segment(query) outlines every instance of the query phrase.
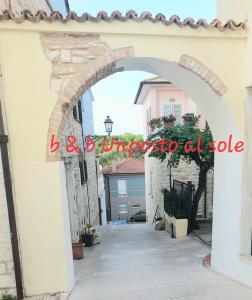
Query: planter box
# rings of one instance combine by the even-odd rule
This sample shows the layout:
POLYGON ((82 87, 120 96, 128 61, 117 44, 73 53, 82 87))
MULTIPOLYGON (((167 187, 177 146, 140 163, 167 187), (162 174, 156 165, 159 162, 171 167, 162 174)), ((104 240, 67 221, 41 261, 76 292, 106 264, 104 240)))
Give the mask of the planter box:
POLYGON ((72 243, 72 247, 73 257, 74 260, 79 260, 84 258, 84 252, 85 244, 81 243, 72 243))
POLYGON ((93 246, 94 238, 94 234, 82 234, 80 238, 80 242, 85 243, 86 248, 87 247, 91 247, 93 246))
POLYGON ((187 236, 188 224, 188 220, 186 219, 176 219, 175 217, 171 217, 164 213, 165 225, 166 231, 168 231, 171 235, 173 230, 173 234, 176 239, 181 238, 187 236))

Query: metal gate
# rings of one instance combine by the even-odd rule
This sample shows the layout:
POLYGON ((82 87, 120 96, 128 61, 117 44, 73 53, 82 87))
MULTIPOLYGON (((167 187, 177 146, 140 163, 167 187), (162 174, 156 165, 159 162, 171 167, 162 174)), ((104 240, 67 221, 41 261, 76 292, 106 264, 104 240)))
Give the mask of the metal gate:
POLYGON ((192 232, 191 223, 192 206, 195 188, 191 181, 189 181, 186 183, 175 180, 173 180, 173 182, 171 190, 164 189, 163 191, 164 197, 164 209, 167 214, 176 218, 177 219, 188 219, 188 233, 192 232))

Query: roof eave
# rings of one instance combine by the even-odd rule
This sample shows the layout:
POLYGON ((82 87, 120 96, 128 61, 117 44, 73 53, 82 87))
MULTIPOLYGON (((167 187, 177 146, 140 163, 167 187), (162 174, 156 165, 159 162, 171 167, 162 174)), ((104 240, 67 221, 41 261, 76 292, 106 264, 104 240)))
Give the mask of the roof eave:
POLYGON ((102 175, 107 176, 111 176, 126 175, 142 175, 146 173, 144 172, 131 172, 129 173, 107 173, 102 175))
POLYGON ((139 86, 134 102, 134 104, 137 104, 142 91, 144 85, 154 85, 169 84, 173 84, 169 81, 141 81, 139 85, 139 86))

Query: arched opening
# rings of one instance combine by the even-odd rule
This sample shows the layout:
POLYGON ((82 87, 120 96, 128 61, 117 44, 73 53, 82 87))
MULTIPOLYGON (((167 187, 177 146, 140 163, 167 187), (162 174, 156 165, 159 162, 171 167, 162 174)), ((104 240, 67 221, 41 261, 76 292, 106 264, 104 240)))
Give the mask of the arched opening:
MULTIPOLYGON (((117 60, 109 65, 109 69, 99 68, 91 78, 78 76, 74 86, 70 85, 75 81, 75 77, 59 92, 60 98, 56 108, 61 110, 63 106, 63 115, 68 116, 73 104, 77 101, 80 95, 95 83, 109 75, 119 71, 132 71, 136 70, 148 72, 169 80, 191 97, 196 103, 199 108, 206 116, 211 128, 213 134, 214 140, 227 140, 228 136, 232 133, 234 141, 239 140, 239 133, 233 117, 226 104, 220 95, 226 91, 222 87, 218 89, 219 81, 217 85, 211 83, 211 78, 208 80, 196 72, 190 70, 181 64, 157 58, 125 58, 117 60), (66 90, 70 92, 68 99, 66 90)), ((240 251, 240 226, 241 198, 242 159, 241 155, 231 154, 216 153, 215 158, 214 185, 214 204, 213 213, 214 217, 213 228, 212 261, 212 265, 213 269, 233 278, 237 278, 237 273, 234 272, 234 267, 229 265, 229 259, 236 260, 238 265, 238 258, 240 251), (228 221, 231 214, 233 218, 231 225, 228 221), (227 247, 229 250, 227 254, 227 247)), ((49 135, 52 133, 49 128, 49 135)))

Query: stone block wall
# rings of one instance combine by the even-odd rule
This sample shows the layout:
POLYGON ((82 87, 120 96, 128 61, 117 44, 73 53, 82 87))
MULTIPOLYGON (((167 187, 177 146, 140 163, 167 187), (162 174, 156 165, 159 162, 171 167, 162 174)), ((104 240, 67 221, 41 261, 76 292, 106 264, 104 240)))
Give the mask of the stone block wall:
POLYGON ((90 222, 92 225, 99 224, 99 216, 98 193, 97 187, 96 164, 96 160, 95 153, 84 153, 82 133, 82 128, 79 122, 75 121, 70 115, 63 129, 61 138, 63 147, 61 153, 61 155, 65 162, 66 178, 66 182, 68 197, 69 212, 71 231, 72 242, 78 242, 80 233, 85 224, 90 222), (82 153, 80 157, 74 152, 70 153, 64 150, 67 144, 67 137, 71 135, 77 138, 76 146, 78 145, 82 153), (87 172, 88 176, 86 182, 81 183, 81 176, 80 172, 79 161, 85 159, 87 164, 87 172))
MULTIPOLYGON (((71 112, 73 107, 81 96, 93 85, 100 80, 118 71, 116 68, 116 62, 121 59, 135 56, 132 47, 121 48, 117 49, 110 49, 106 42, 102 41, 98 34, 41 34, 41 43, 45 54, 52 64, 52 72, 50 80, 50 89, 58 94, 58 100, 51 115, 47 143, 49 146, 50 137, 50 133, 53 132, 57 135, 65 120, 71 112)), ((47 151, 47 160, 58 160, 61 158, 54 153, 47 151)))
MULTIPOLYGON (((167 164, 168 158, 161 162, 157 159, 146 156, 145 159, 145 167, 146 201, 146 209, 148 218, 148 222, 152 222, 158 205, 160 215, 163 215, 164 208, 163 197, 162 189, 169 188, 169 174, 170 170, 167 168, 167 164)), ((176 180, 184 182, 191 181, 195 185, 195 189, 197 189, 198 175, 199 171, 195 163, 187 164, 182 160, 177 168, 172 168, 171 175, 172 173, 172 181, 176 180)), ((212 218, 213 204, 213 171, 209 171, 207 176, 206 215, 207 218, 212 218)), ((204 214, 204 199, 205 195, 203 194, 200 201, 199 205, 198 214, 198 218, 203 218, 204 214)))

